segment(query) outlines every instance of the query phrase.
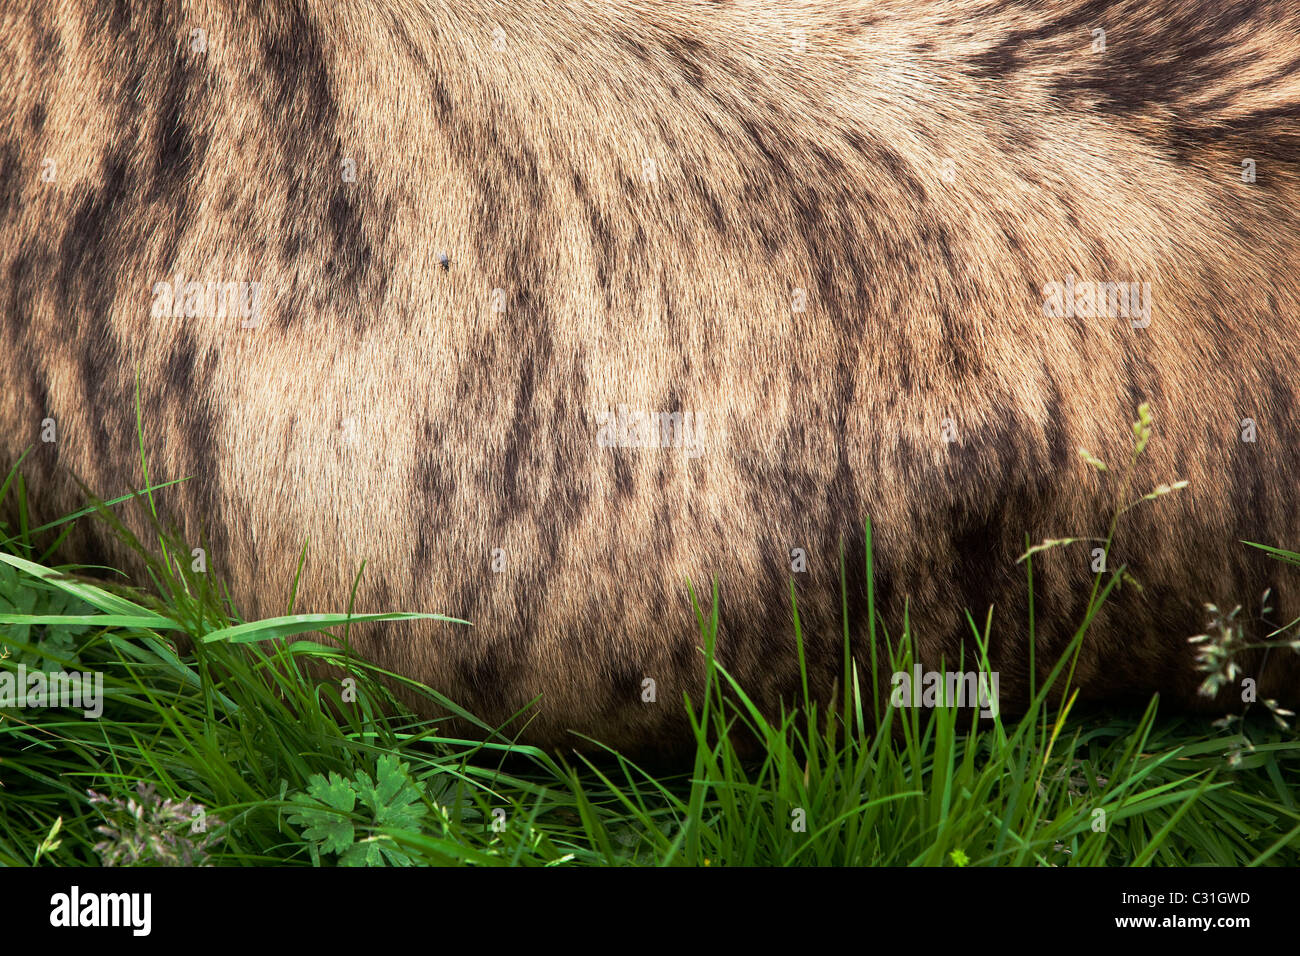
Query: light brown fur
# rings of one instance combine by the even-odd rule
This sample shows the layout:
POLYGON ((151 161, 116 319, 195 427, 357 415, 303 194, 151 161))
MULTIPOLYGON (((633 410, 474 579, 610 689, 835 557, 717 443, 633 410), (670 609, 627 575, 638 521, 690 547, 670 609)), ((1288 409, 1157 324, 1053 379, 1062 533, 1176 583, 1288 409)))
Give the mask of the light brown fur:
MULTIPOLYGON (((896 633, 906 607, 927 665, 950 664, 991 603, 1004 706, 1023 698, 1027 673, 1024 538, 1104 534, 1115 487, 1077 458, 1081 445, 1115 466, 1126 458, 1136 404, 1150 402, 1157 424, 1134 490, 1186 478, 1190 487, 1129 515, 1112 552, 1146 587, 1111 600, 1086 643, 1076 678, 1092 698, 1159 690, 1182 706, 1205 706, 1186 638, 1203 627, 1202 601, 1256 608, 1263 587, 1275 588, 1274 626, 1300 616, 1300 593, 1279 566, 1238 543, 1300 544, 1292 487, 1300 457, 1294 386, 1300 337, 1300 15, 1291 4, 871 2, 275 2, 262 3, 0 3, 0 455, 32 446, 40 515, 52 518, 81 504, 71 474, 107 497, 141 485, 133 404, 137 366, 152 478, 195 477, 157 497, 193 541, 202 538, 246 617, 281 613, 301 546, 311 538, 299 609, 341 610, 364 557, 357 610, 431 610, 471 619, 474 627, 409 622, 357 631, 358 649, 496 721, 543 694, 525 739, 556 745, 575 729, 629 749, 676 749, 684 740, 681 693, 698 694, 702 665, 684 582, 720 583, 723 663, 768 706, 798 685, 789 608, 790 550, 806 549, 809 571, 794 575, 815 689, 824 695, 839 672, 839 547, 848 553, 855 654, 864 654, 863 520, 872 519, 881 614, 896 633), (151 318, 152 288, 175 276, 262 283, 262 321, 151 318), (1153 321, 1045 317, 1043 286, 1066 277, 1152 284, 1153 321), (600 448, 597 412, 615 406, 702 414, 705 450, 600 448), (658 704, 641 702, 643 678, 657 681, 658 704), (45 418, 57 421, 57 443, 37 440, 45 418), (1239 440, 1243 418, 1259 423, 1256 443, 1239 440)), ((1090 556, 1078 545, 1037 559, 1035 589, 1040 664, 1049 663, 1077 626, 1091 582, 1090 556)), ((1258 676, 1264 695, 1300 694, 1295 662, 1278 653, 1258 676)), ((119 563, 130 558, 91 527, 73 544, 119 563)))

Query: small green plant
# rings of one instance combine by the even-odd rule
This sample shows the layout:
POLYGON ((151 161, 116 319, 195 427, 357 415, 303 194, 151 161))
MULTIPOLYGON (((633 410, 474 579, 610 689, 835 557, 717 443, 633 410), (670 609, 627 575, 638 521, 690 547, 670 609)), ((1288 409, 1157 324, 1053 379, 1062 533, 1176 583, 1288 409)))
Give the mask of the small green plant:
POLYGON ((391 753, 378 757, 374 780, 365 770, 358 770, 350 780, 333 771, 328 776, 313 774, 309 779, 306 793, 292 794, 291 801, 296 808, 289 816, 289 823, 303 827, 303 836, 308 841, 313 863, 319 864, 321 853, 337 854, 340 866, 409 866, 414 861, 393 842, 391 831, 407 831, 407 837, 418 837, 427 808, 421 802, 424 798, 421 790, 408 776, 409 766, 391 753), (358 839, 358 824, 364 834, 358 839))
MULTIPOLYGON (((1152 437, 1154 418, 1148 404, 1143 402, 1138 409, 1138 419, 1132 423, 1133 441, 1131 454, 1126 467, 1121 474, 1120 484, 1116 494, 1116 503, 1107 533, 1104 537, 1084 536, 1061 538, 1050 538, 1030 548, 1017 561, 1024 562, 1035 554, 1083 541, 1102 544, 1103 554, 1109 554, 1121 519, 1124 515, 1143 502, 1154 500, 1189 486, 1187 480, 1178 480, 1171 484, 1162 483, 1150 492, 1132 501, 1127 500, 1138 462, 1152 437)), ((1079 457, 1100 474, 1110 475, 1114 473, 1101 459, 1085 448, 1079 448, 1079 457)), ((1114 582, 1122 581, 1140 587, 1139 583, 1125 572, 1123 568, 1113 570, 1114 582)), ((1104 565, 1094 580, 1092 599, 1096 603, 1106 571, 1104 565)))

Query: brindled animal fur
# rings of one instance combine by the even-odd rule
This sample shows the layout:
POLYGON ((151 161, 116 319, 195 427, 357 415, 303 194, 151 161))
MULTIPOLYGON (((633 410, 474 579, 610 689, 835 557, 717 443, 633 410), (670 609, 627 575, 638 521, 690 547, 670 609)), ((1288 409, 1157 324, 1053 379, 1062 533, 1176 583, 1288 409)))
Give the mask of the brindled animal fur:
MULTIPOLYGON (((104 498, 143 486, 135 416, 136 373, 152 480, 193 477, 156 495, 161 511, 207 553, 246 618, 283 613, 301 547, 310 542, 296 610, 343 610, 363 558, 356 611, 423 610, 469 619, 473 626, 414 621, 352 630, 358 651, 497 722, 541 695, 522 739, 564 745, 574 729, 623 748, 673 750, 687 737, 682 694, 699 698, 704 663, 685 582, 720 594, 719 660, 767 707, 800 686, 789 590, 793 578, 814 693, 827 698, 841 669, 840 544, 855 655, 867 660, 864 521, 872 520, 876 604, 893 636, 908 617, 926 667, 955 669, 992 606, 991 648, 1005 710, 1024 700, 1029 672, 1025 542, 1106 534, 1139 403, 1149 402, 1156 426, 1130 495, 1182 479, 1191 484, 1125 515, 1108 561, 1142 583, 1112 595, 1087 638, 1075 676, 1086 698, 1160 693, 1176 707, 1239 707, 1240 687, 1203 701, 1189 637, 1206 629, 1205 601, 1235 608, 1255 640, 1300 615, 1300 592, 1283 567, 1240 542, 1298 545, 1300 304, 1300 8, 1291 1, 1010 2, 578 0, 266 0, 261 3, 3 0, 0 30, 0 452, 13 462, 25 447, 37 521, 82 505, 74 475, 104 498), (158 283, 259 282, 258 318, 156 315, 158 283), (1150 324, 1051 308, 1051 282, 1149 283, 1150 324), (619 410, 692 414, 696 446, 643 447, 608 423, 619 410), (1079 459, 1080 446, 1112 466, 1104 475, 1079 459)), ((1043 674, 1080 623, 1093 580, 1091 543, 1038 554, 1034 567, 1036 659, 1043 674)), ((1280 650, 1244 661, 1262 696, 1298 697, 1296 655, 1280 650)), ((95 525, 71 539, 70 556, 131 567, 129 555, 95 525)), ((121 515, 143 534, 139 508, 121 515)))

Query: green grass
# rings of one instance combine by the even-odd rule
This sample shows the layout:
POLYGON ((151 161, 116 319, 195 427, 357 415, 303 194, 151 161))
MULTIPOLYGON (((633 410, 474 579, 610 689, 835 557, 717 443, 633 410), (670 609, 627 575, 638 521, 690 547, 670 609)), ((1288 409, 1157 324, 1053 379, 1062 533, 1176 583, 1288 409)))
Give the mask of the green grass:
MULTIPOLYGON (((1067 652, 1022 719, 973 724, 971 708, 893 708, 847 654, 840 686, 851 690, 825 708, 813 701, 768 720, 712 656, 718 625, 716 592, 694 601, 709 685, 701 700, 685 701, 695 733, 695 758, 674 775, 656 773, 602 747, 586 757, 515 746, 483 726, 486 742, 448 737, 443 723, 418 720, 400 706, 376 669, 319 640, 320 630, 345 639, 349 616, 293 615, 294 581, 281 619, 242 623, 209 575, 191 571, 188 549, 163 535, 151 550, 149 579, 138 591, 92 583, 112 570, 50 565, 73 520, 105 520, 130 539, 107 502, 43 528, 28 528, 24 482, 16 465, 0 492, 13 498, 19 522, 0 531, 0 672, 42 668, 102 673, 105 700, 98 720, 55 708, 0 708, 0 865, 81 865, 192 862, 222 865, 958 865, 1294 865, 1300 862, 1300 739, 1264 708, 1228 724, 1159 713, 1155 699, 1143 712, 1083 709, 1065 692, 1074 661, 1067 652), (324 660, 344 669, 356 684, 344 702, 342 680, 312 681, 307 665, 324 660), (761 742, 757 758, 741 759, 734 743, 739 729, 761 742)), ((868 524, 868 564, 858 585, 868 592, 867 660, 886 673, 911 667, 910 634, 889 635, 874 608, 868 524)), ((1122 568, 1100 579, 1071 649, 1075 651, 1122 568)), ((803 667, 802 635, 792 588, 790 642, 803 667)), ((987 626, 974 629, 975 643, 987 647, 987 626)), ((1032 550, 1024 559, 1027 587, 1033 579, 1032 550)), ((842 567, 842 590, 856 586, 842 567)), ((410 685, 454 708, 433 690, 410 685)))

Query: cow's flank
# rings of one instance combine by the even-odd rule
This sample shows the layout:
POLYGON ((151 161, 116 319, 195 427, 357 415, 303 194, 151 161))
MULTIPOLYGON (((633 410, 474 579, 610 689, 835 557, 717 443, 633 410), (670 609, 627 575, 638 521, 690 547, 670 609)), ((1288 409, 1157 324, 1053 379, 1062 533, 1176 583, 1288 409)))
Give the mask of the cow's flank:
MULTIPOLYGON (((138 369, 145 452, 154 481, 194 476, 155 495, 161 511, 207 554, 246 617, 281 613, 303 543, 311 539, 297 609, 342 610, 362 558, 357 611, 430 610, 471 620, 473 627, 421 621, 353 629, 359 651, 497 722, 542 695, 524 739, 554 745, 575 729, 628 749, 673 748, 686 739, 682 694, 698 695, 704 664, 685 582, 720 592, 719 659, 767 707, 800 686, 789 599, 794 579, 813 691, 825 699, 841 669, 840 554, 844 547, 853 651, 866 658, 864 521, 873 522, 876 604, 895 635, 907 614, 926 667, 956 666, 992 606, 991 651, 1004 711, 1025 698, 1028 674, 1025 540, 1106 534, 1138 404, 1149 403, 1157 425, 1130 492, 1185 479, 1190 485, 1125 514, 1107 562, 1143 584, 1113 593, 1085 640, 1074 679, 1091 698, 1159 691, 1182 706, 1223 708, 1241 692, 1200 700, 1190 636, 1204 629, 1203 602, 1236 607, 1256 638, 1300 615, 1300 593, 1280 566, 1240 542, 1300 543, 1292 489, 1300 464, 1295 392, 1300 315, 1300 12, 1294 2, 688 2, 684 0, 283 0, 212 2, 0 2, 0 434, 10 463, 26 448, 38 518, 57 518, 83 503, 74 476, 105 497, 142 485, 135 414, 138 369), (1078 457, 1081 446, 1113 467, 1104 474, 1078 457), (1273 616, 1261 619, 1258 596, 1271 586, 1273 616)), ((1084 617, 1096 559, 1085 542, 1034 556, 1036 659, 1044 673, 1084 617)), ((1295 655, 1244 659, 1263 696, 1297 697, 1295 655)), ((83 521, 68 554, 133 567, 117 540, 83 521)))

